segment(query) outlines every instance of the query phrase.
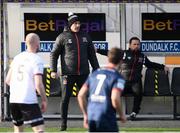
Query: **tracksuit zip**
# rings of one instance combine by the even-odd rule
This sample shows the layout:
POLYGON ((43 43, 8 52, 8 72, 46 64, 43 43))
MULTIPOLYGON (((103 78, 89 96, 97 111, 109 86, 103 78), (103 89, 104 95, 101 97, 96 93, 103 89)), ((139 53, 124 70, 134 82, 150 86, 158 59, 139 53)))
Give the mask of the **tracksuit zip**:
POLYGON ((133 72, 136 62, 135 64, 137 56, 135 52, 135 57, 131 71, 131 73, 129 79, 130 81, 132 78, 133 72))
POLYGON ((76 33, 75 34, 76 41, 78 53, 78 63, 77 72, 79 76, 80 74, 80 45, 78 37, 76 33))

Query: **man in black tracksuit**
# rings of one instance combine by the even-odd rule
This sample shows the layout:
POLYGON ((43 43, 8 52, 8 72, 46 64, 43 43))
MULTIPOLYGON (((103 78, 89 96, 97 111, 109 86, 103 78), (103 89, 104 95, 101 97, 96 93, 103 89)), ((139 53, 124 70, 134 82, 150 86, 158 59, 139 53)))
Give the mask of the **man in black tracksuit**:
MULTIPOLYGON (((134 102, 132 112, 130 115, 131 120, 132 119, 135 119, 137 114, 139 113, 141 101, 142 101, 142 81, 141 79, 142 75, 141 73, 144 65, 148 68, 163 69, 166 71, 170 70, 165 65, 152 62, 139 50, 140 48, 140 39, 136 37, 132 37, 129 41, 129 48, 128 50, 124 50, 124 54, 121 66, 118 68, 120 72, 126 80, 124 92, 122 93, 126 94, 133 93, 134 95, 134 102)), ((108 51, 97 50, 97 52, 103 55, 107 55, 107 53, 108 51)))
POLYGON ((83 32, 80 31, 80 21, 77 15, 73 14, 74 13, 69 13, 68 20, 68 26, 56 39, 55 43, 51 52, 50 55, 51 77, 56 79, 57 75, 57 64, 59 56, 61 57, 61 65, 63 81, 62 99, 61 108, 61 118, 62 116, 61 131, 62 131, 66 130, 67 126, 67 122, 68 106, 70 98, 72 93, 73 85, 76 83, 79 89, 81 87, 87 78, 90 71, 89 68, 89 61, 91 65, 93 70, 99 68, 99 64, 96 55, 94 47, 90 38, 87 33, 83 32))

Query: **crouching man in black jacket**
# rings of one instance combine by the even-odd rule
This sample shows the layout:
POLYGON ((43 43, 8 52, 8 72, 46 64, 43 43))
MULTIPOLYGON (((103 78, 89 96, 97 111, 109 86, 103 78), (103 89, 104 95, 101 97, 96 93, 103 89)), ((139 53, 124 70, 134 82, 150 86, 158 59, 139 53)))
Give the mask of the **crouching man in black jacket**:
MULTIPOLYGON (((169 70, 169 68, 162 64, 154 63, 156 62, 151 62, 140 50, 140 39, 136 37, 132 37, 129 41, 129 48, 128 50, 124 50, 124 54, 121 66, 119 66, 119 70, 121 74, 122 74, 126 81, 125 85, 124 94, 134 93, 134 100, 132 112, 130 115, 131 120, 135 119, 140 110, 140 106, 142 99, 142 79, 141 81, 142 74, 141 74, 144 64, 147 68, 164 69, 167 73, 169 70)), ((97 50, 97 52, 103 55, 107 55, 107 52, 109 51, 101 50, 97 50)))
POLYGON ((72 13, 69 13, 68 18, 68 26, 56 39, 55 43, 51 52, 50 55, 51 76, 52 78, 56 78, 57 76, 57 64, 59 56, 61 57, 61 65, 63 81, 63 85, 64 87, 62 91, 61 115, 62 120, 61 123, 61 131, 62 131, 66 130, 67 126, 67 122, 68 106, 70 98, 72 93, 73 85, 76 83, 79 89, 81 87, 87 78, 90 71, 89 68, 89 61, 94 71, 96 68, 99 68, 99 64, 96 55, 94 47, 90 38, 87 33, 80 31, 80 21, 78 16, 72 13))

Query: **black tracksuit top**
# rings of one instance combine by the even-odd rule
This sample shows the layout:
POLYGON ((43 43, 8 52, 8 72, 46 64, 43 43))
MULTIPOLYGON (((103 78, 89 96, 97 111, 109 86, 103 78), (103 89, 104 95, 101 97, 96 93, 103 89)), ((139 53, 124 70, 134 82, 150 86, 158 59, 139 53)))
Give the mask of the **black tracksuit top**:
MULTIPOLYGON (((125 79, 126 80, 134 82, 139 82, 137 81, 141 80, 142 74, 141 74, 143 67, 144 64, 147 68, 162 69, 164 69, 164 65, 163 64, 159 64, 154 62, 152 62, 140 51, 133 51, 130 49, 127 50, 124 50, 124 54, 123 56, 122 63, 119 67, 118 69, 125 79)), ((97 52, 103 55, 107 55, 108 51, 107 49, 107 51, 103 50, 97 50, 97 52)))
POLYGON ((59 56, 61 57, 60 63, 61 62, 62 75, 78 75, 89 74, 89 63, 88 63, 89 61, 93 69, 94 70, 100 67, 97 59, 94 47, 90 38, 87 33, 83 32, 79 32, 75 33, 70 31, 69 29, 65 28, 65 30, 57 37, 54 46, 53 44, 53 48, 50 54, 50 65, 51 69, 53 72, 57 72, 57 64, 59 56))

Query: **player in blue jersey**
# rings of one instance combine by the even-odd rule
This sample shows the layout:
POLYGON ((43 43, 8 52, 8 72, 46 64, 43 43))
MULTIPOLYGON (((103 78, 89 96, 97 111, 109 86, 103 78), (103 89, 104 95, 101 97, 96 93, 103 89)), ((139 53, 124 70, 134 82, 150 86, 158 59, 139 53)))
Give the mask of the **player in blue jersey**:
POLYGON ((102 68, 99 69, 95 71, 90 75, 80 90, 80 91, 78 95, 78 100, 82 113, 83 111, 84 122, 83 124, 85 128, 89 128, 90 133, 91 132, 118 132, 118 126, 116 120, 116 112, 118 113, 122 122, 125 122, 126 120, 125 114, 123 112, 121 106, 121 99, 120 97, 124 88, 125 81, 119 73, 115 68, 120 62, 123 56, 123 53, 121 49, 117 48, 112 48, 108 53, 108 63, 106 67, 102 68), (88 101, 86 100, 88 95, 88 101))

